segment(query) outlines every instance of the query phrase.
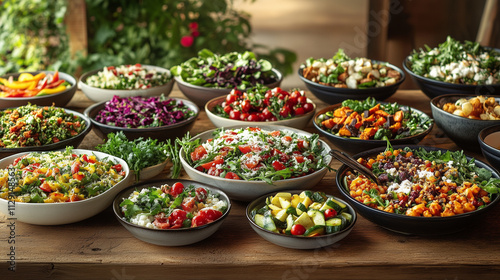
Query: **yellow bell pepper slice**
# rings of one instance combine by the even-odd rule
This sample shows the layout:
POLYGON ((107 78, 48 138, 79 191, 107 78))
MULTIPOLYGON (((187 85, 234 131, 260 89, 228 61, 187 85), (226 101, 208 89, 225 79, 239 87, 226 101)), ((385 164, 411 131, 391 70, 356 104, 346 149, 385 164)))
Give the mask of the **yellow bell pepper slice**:
POLYGON ((48 95, 58 93, 63 91, 66 90, 66 86, 62 85, 60 85, 55 88, 45 89, 40 90, 37 96, 48 95))

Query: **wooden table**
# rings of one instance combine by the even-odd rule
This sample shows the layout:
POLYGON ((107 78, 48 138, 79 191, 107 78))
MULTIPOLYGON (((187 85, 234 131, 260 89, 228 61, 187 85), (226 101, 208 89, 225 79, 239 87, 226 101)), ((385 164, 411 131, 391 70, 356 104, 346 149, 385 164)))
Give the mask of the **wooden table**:
MULTIPOLYGON (((0 216, 0 279, 155 279, 291 279, 429 279, 500 279, 500 205, 496 206, 473 227, 457 234, 434 237, 408 236, 386 230, 360 217, 350 235, 334 246, 313 250, 296 250, 279 247, 262 239, 251 228, 245 216, 245 203, 234 201, 231 213, 218 232, 205 240, 193 245, 181 247, 164 247, 152 245, 136 239, 118 223, 110 207, 95 217, 73 224, 58 226, 38 226, 17 222, 13 231, 15 235, 15 246, 16 272, 9 271, 9 237, 12 233, 5 216, 0 216)), ((430 114, 429 100, 421 91, 399 91, 387 101, 410 105, 430 114)), ((420 144, 452 149, 460 149, 436 127, 420 144)), ((329 172, 314 189, 341 196, 335 185, 335 172, 329 172)), ((202 110, 193 128, 192 135, 214 128, 202 110)), ((81 111, 92 103, 79 91, 67 107, 81 111)), ((92 149, 101 141, 92 131, 85 139, 80 148, 92 149)), ((328 105, 311 96, 320 109, 328 105)), ((183 96, 175 87, 171 96, 183 96)), ((483 159, 481 154, 467 152, 468 155, 483 159)), ((169 178, 166 169, 158 178, 169 178)), ((337 168, 341 165, 334 160, 332 167, 337 168)), ((312 124, 306 130, 314 132, 312 124)), ((184 172, 181 177, 188 178, 184 172)))

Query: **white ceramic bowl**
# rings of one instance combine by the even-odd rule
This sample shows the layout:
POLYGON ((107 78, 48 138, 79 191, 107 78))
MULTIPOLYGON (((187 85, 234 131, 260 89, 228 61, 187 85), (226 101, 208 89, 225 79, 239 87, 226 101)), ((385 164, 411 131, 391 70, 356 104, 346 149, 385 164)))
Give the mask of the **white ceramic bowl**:
MULTIPOLYGON (((212 99, 221 96, 225 96, 233 90, 230 88, 215 88, 193 85, 187 82, 183 81, 181 77, 177 76, 174 76, 174 80, 175 79, 179 88, 183 94, 201 108, 204 108, 205 104, 212 99)), ((282 74, 278 70, 273 68, 272 70, 277 78, 276 82, 270 84, 266 84, 267 87, 272 88, 280 86, 281 82, 283 78, 282 74)))
MULTIPOLYGON (((126 174, 124 178, 114 186, 97 196, 80 201, 60 203, 28 203, 16 202, 13 210, 15 215, 9 215, 8 207, 9 203, 4 199, 0 199, 0 212, 11 218, 15 218, 19 221, 31 224, 42 225, 59 225, 77 222, 91 217, 99 213, 106 208, 110 206, 116 194, 128 186, 130 181, 130 171, 126 162, 119 158, 100 152, 81 149, 74 149, 72 153, 79 154, 94 154, 99 159, 108 158, 121 165, 126 174)), ((5 169, 17 158, 30 152, 25 152, 10 156, 0 160, 0 168, 5 169)))
MULTIPOLYGON (((173 87, 174 81, 173 76, 170 81, 164 85, 152 87, 147 89, 117 90, 111 89, 103 89, 95 87, 92 87, 86 84, 87 78, 103 70, 101 69, 97 69, 86 73, 81 76, 78 83, 78 86, 89 99, 95 102, 105 101, 109 100, 115 95, 122 97, 145 96, 158 96, 162 94, 167 97, 170 94, 173 87)), ((143 68, 148 69, 155 69, 159 72, 166 72, 170 73, 170 70, 156 66, 146 65, 142 65, 143 68)))
MULTIPOLYGON (((143 169, 139 172, 139 181, 142 181, 150 179, 160 174, 165 168, 169 160, 165 160, 164 162, 151 166, 147 167, 143 169)), ((132 176, 135 180, 135 171, 132 170, 132 176)))
MULTIPOLYGON (((323 168, 305 176, 275 181, 271 185, 263 181, 251 181, 228 179, 209 175, 193 168, 186 162, 184 150, 181 147, 180 154, 180 158, 183 168, 191 179, 209 184, 221 189, 232 199, 242 201, 250 201, 264 194, 271 192, 287 189, 291 190, 310 189, 320 182, 327 172, 327 168, 323 168)), ((310 136, 313 134, 297 129, 288 127, 280 126, 255 125, 252 127, 259 127, 264 130, 274 131, 276 130, 285 131, 285 130, 297 133, 299 135, 310 136)), ((320 144, 324 148, 323 153, 324 159, 326 163, 330 164, 332 158, 329 153, 331 149, 326 142, 319 140, 320 144)), ((191 139, 194 140, 200 138, 202 143, 211 138, 215 129, 197 135, 191 139)), ((226 127, 226 129, 246 128, 248 126, 234 126, 232 127, 226 127)))
POLYGON ((220 227, 229 214, 231 207, 231 202, 224 192, 206 184, 194 181, 178 179, 165 179, 163 180, 158 180, 145 182, 134 185, 120 192, 116 197, 113 203, 113 208, 115 215, 120 223, 133 235, 140 240, 152 244, 164 246, 182 246, 192 244, 198 242, 207 238, 216 232, 220 227), (202 226, 191 228, 169 229, 153 229, 133 224, 124 220, 124 216, 120 209, 120 203, 134 191, 153 186, 159 187, 164 184, 172 185, 176 182, 180 182, 186 186, 193 185, 196 187, 202 187, 214 193, 219 195, 219 199, 226 201, 227 205, 227 210, 220 218, 213 222, 202 226))
MULTIPOLYGON (((347 203, 339 198, 327 194, 328 197, 333 197, 337 200, 346 204, 348 209, 347 212, 352 215, 352 221, 347 227, 338 232, 312 237, 288 235, 276 233, 265 229, 257 225, 251 215, 252 210, 260 208, 265 205, 265 201, 268 196, 274 195, 277 193, 272 193, 260 197, 248 204, 246 211, 246 216, 253 230, 260 236, 266 240, 279 246, 295 249, 314 249, 329 246, 345 238, 352 230, 357 220, 357 215, 354 209, 347 203)), ((301 191, 288 191, 293 194, 299 194, 301 191)))
POLYGON ((222 96, 213 99, 207 102, 205 106, 205 111, 208 117, 213 124, 217 127, 225 127, 239 125, 251 126, 258 125, 275 125, 286 126, 300 129, 304 129, 308 124, 314 115, 316 110, 316 105, 308 97, 307 101, 313 103, 314 109, 301 116, 294 117, 290 119, 274 121, 252 122, 248 121, 236 120, 231 119, 222 117, 217 115, 212 112, 215 106, 220 104, 226 100, 226 96, 222 96))

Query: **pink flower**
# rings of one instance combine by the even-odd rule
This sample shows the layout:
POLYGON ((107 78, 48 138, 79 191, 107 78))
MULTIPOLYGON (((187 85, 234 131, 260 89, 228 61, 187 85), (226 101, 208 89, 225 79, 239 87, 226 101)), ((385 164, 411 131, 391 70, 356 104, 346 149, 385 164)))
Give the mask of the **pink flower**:
POLYGON ((194 37, 190 35, 186 35, 181 38, 180 43, 183 47, 189 47, 193 44, 194 40, 194 37))
POLYGON ((198 23, 196 22, 193 22, 189 23, 188 27, 193 31, 197 30, 198 28, 198 23))
POLYGON ((200 34, 201 33, 197 30, 195 30, 191 32, 191 35, 194 37, 198 37, 200 34))

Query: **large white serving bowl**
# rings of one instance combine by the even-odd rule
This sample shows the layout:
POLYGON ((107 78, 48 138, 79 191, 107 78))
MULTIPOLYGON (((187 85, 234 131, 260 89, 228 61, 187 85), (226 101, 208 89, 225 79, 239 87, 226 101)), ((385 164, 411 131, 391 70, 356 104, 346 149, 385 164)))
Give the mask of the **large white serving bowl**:
POLYGON ((227 118, 216 115, 213 111, 215 106, 220 105, 226 100, 226 96, 221 96, 213 99, 207 102, 205 106, 205 111, 208 117, 213 124, 217 127, 225 127, 239 125, 253 126, 256 125, 275 125, 286 126, 301 129, 303 129, 307 126, 314 115, 316 110, 316 104, 308 98, 307 101, 313 104, 313 110, 310 111, 302 115, 293 117, 289 119, 280 120, 274 121, 264 121, 256 122, 237 120, 227 118))
MULTIPOLYGON (((4 199, 0 199, 0 212, 4 214, 9 218, 16 218, 16 221, 39 225, 59 225, 77 222, 91 217, 99 213, 111 205, 114 198, 120 191, 129 186, 131 176, 129 167, 125 161, 121 159, 102 152, 80 149, 74 149, 72 152, 78 155, 83 154, 93 154, 100 160, 106 158, 122 165, 122 170, 125 171, 125 177, 118 183, 101 194, 94 197, 79 201, 59 203, 31 203, 17 202, 13 204, 4 199), (12 210, 14 215, 10 215, 9 210, 12 210)), ((30 152, 25 152, 10 156, 0 160, 0 168, 5 169, 17 158, 30 152)))
MULTIPOLYGON (((325 167, 310 174, 300 177, 274 181, 271 185, 263 181, 251 181, 228 179, 209 175, 197 170, 189 165, 185 159, 186 156, 184 151, 181 147, 180 154, 180 158, 183 168, 191 179, 195 181, 199 181, 216 187, 222 190, 232 199, 242 201, 250 201, 259 197, 267 193, 278 191, 286 189, 293 190, 301 190, 310 189, 320 182, 329 169, 325 167)), ((277 126, 255 125, 254 127, 258 127, 264 130, 275 131, 291 131, 297 134, 310 137, 312 134, 303 130, 282 126, 277 126)), ((326 142, 319 140, 319 142, 324 149, 322 153, 325 163, 330 164, 332 158, 329 153, 331 149, 326 142)), ((198 134, 191 140, 201 139, 201 143, 211 138, 215 129, 198 134)), ((232 129, 245 128, 249 126, 231 126, 224 129, 232 129)))
MULTIPOLYGON (((89 86, 86 82, 87 78, 98 73, 103 69, 97 69, 83 74, 79 79, 78 86, 87 97, 94 102, 98 102, 110 100, 114 95, 121 97, 148 96, 158 96, 162 94, 167 97, 171 93, 174 83, 174 79, 172 75, 170 81, 163 85, 153 87, 145 89, 116 90, 114 89, 105 89, 89 86)), ((148 69, 154 69, 158 72, 168 72, 170 75, 170 70, 156 66, 148 65, 142 65, 143 68, 148 69)))

